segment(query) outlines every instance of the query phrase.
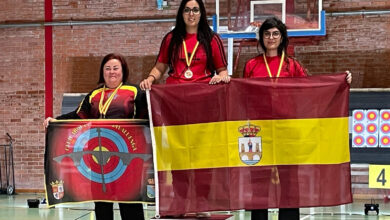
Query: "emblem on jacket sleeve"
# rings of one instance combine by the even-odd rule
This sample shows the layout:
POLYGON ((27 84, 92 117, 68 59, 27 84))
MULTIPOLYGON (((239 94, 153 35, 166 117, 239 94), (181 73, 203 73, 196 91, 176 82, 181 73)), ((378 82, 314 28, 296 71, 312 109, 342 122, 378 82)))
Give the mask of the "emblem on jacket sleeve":
POLYGON ((255 125, 253 125, 248 122, 247 124, 239 127, 238 130, 243 136, 244 137, 239 137, 239 142, 238 140, 239 146, 239 154, 241 161, 248 165, 254 165, 258 163, 261 159, 262 155, 262 149, 261 138, 260 136, 256 136, 259 131, 260 131, 260 127, 255 125))

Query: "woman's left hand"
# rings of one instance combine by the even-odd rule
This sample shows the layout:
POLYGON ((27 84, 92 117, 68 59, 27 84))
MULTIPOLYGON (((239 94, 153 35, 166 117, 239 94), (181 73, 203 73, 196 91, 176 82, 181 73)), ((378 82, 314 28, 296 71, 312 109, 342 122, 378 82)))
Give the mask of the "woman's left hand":
POLYGON ((214 75, 210 81, 209 84, 217 84, 221 82, 222 78, 220 75, 214 75))
POLYGON ((218 75, 214 75, 210 81, 209 84, 216 84, 221 82, 228 83, 230 82, 230 78, 231 78, 228 73, 228 71, 224 68, 222 68, 218 70, 217 69, 218 75))
POLYGON ((222 77, 221 81, 225 83, 229 83, 231 78, 229 75, 225 75, 227 76, 220 76, 222 77))
POLYGON ((230 76, 226 76, 216 75, 212 77, 209 83, 210 84, 216 84, 221 82, 228 83, 230 82, 230 76))
POLYGON ((214 75, 210 81, 209 84, 217 84, 221 82, 227 83, 230 82, 230 76, 224 76, 218 75, 214 75))
POLYGON ((347 73, 346 80, 348 84, 351 84, 352 80, 352 75, 350 71, 348 70, 345 72, 347 73))

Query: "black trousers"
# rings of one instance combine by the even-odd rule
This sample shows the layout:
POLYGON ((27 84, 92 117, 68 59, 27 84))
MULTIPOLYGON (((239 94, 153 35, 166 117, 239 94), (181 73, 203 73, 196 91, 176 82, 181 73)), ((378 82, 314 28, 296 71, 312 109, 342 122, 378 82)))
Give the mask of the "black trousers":
MULTIPOLYGON (((143 208, 142 204, 135 203, 133 204, 119 203, 120 214, 122 220, 144 220, 144 215, 143 208)), ((114 218, 113 207, 113 203, 105 202, 95 202, 95 210, 96 220, 113 220, 114 218)))
MULTIPOLYGON (((278 219, 281 220, 299 220, 299 208, 280 208, 279 210, 279 214, 278 219)), ((251 220, 268 220, 268 209, 259 209, 257 210, 251 210, 251 220)))

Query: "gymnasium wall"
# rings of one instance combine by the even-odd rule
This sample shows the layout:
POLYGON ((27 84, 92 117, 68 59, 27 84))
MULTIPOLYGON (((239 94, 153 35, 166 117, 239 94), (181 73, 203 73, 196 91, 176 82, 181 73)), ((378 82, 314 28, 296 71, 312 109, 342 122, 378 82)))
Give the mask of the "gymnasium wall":
MULTIPOLYGON (((89 25, 66 25, 53 27, 53 91, 54 97, 53 104, 54 116, 60 114, 63 93, 87 92, 96 86, 99 65, 103 56, 111 52, 119 52, 126 56, 131 72, 130 79, 131 83, 139 83, 153 66, 163 37, 175 23, 171 21, 159 22, 146 20, 151 19, 174 19, 180 0, 168 0, 168 7, 163 10, 156 10, 156 0, 110 0, 106 1, 96 0, 91 1, 73 0, 52 0, 53 21, 58 22, 83 21, 102 21, 127 20, 135 22, 128 24, 89 25), (147 21, 141 23, 136 20, 147 21)), ((42 25, 26 27, 0 27, 0 143, 6 143, 6 132, 10 133, 16 141, 14 148, 16 191, 43 191, 43 164, 45 131, 42 125, 45 115, 45 42, 45 31, 42 25)), ((326 20, 327 35, 323 37, 299 38, 291 40, 295 57, 299 59, 311 74, 342 72, 347 69, 353 72, 354 80, 352 88, 390 87, 390 61, 390 14, 383 13, 374 15, 343 15, 337 16, 328 14, 326 20)), ((11 24, 43 24, 45 17, 44 0, 0 1, 0 25, 11 24)), ((383 0, 323 0, 323 9, 327 12, 354 12, 364 10, 382 11, 390 9, 390 2, 383 0)), ((235 77, 242 71, 245 61, 258 54, 256 47, 247 47, 242 53, 235 77)), ((214 8, 215 0, 204 0, 207 8, 214 8)), ((213 9, 208 11, 210 16, 214 13, 213 9)))

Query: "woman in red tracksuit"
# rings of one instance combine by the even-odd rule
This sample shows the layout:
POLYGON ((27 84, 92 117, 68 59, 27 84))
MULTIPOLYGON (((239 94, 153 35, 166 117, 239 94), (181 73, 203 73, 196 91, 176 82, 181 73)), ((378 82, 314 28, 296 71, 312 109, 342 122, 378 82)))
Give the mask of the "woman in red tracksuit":
MULTIPOLYGON (((140 89, 151 89, 151 86, 155 81, 160 79, 164 73, 168 71, 168 76, 166 80, 166 84, 170 84, 193 83, 197 82, 202 83, 216 84, 222 82, 228 83, 230 80, 226 67, 227 63, 224 51, 224 47, 220 37, 211 30, 207 20, 205 8, 202 0, 182 0, 177 13, 175 28, 166 35, 163 39, 157 59, 156 64, 150 72, 147 78, 140 83, 140 89)), ((186 196, 190 189, 191 179, 189 176, 183 176, 177 173, 172 173, 174 189, 174 196, 177 198, 186 196)), ((199 199, 206 200, 209 196, 209 185, 205 185, 201 186, 197 185, 195 191, 199 199)), ((195 174, 194 179, 211 179, 211 174, 195 174)), ((197 217, 204 217, 209 215, 209 213, 197 213, 197 217)), ((172 203, 171 206, 175 208, 178 204, 172 203)))
MULTIPOLYGON (((287 29, 284 23, 277 18, 273 17, 265 20, 262 24, 259 30, 259 44, 264 52, 246 62, 244 69, 244 78, 249 78, 268 77, 272 78, 285 77, 306 77, 307 75, 306 71, 298 61, 292 57, 288 56, 287 51, 288 42, 287 29)), ((295 208, 279 208, 279 220, 299 220, 299 207, 295 208)), ((251 211, 251 220, 264 220, 268 219, 268 209, 257 209, 251 211)), ((281 192, 282 196, 287 196, 286 198, 290 195, 296 193, 297 187, 291 186, 287 190, 282 187, 281 192)), ((279 170, 278 177, 288 179, 293 173, 287 173, 279 170)), ((346 70, 347 74, 346 79, 348 83, 351 83, 352 77, 350 72, 346 70)), ((278 172, 276 166, 271 172, 278 172)), ((268 192, 259 192, 258 193, 265 194, 268 192)), ((262 191, 266 190, 265 188, 261 188, 262 191)))
POLYGON ((229 82, 230 78, 227 72, 227 63, 224 51, 224 47, 220 37, 211 30, 207 20, 205 8, 202 0, 183 0, 180 5, 177 15, 175 28, 164 37, 156 63, 147 78, 143 80, 140 84, 141 89, 150 89, 152 84, 157 80, 161 78, 164 73, 169 69, 166 84, 178 83, 199 82, 214 84, 221 82, 229 82))

